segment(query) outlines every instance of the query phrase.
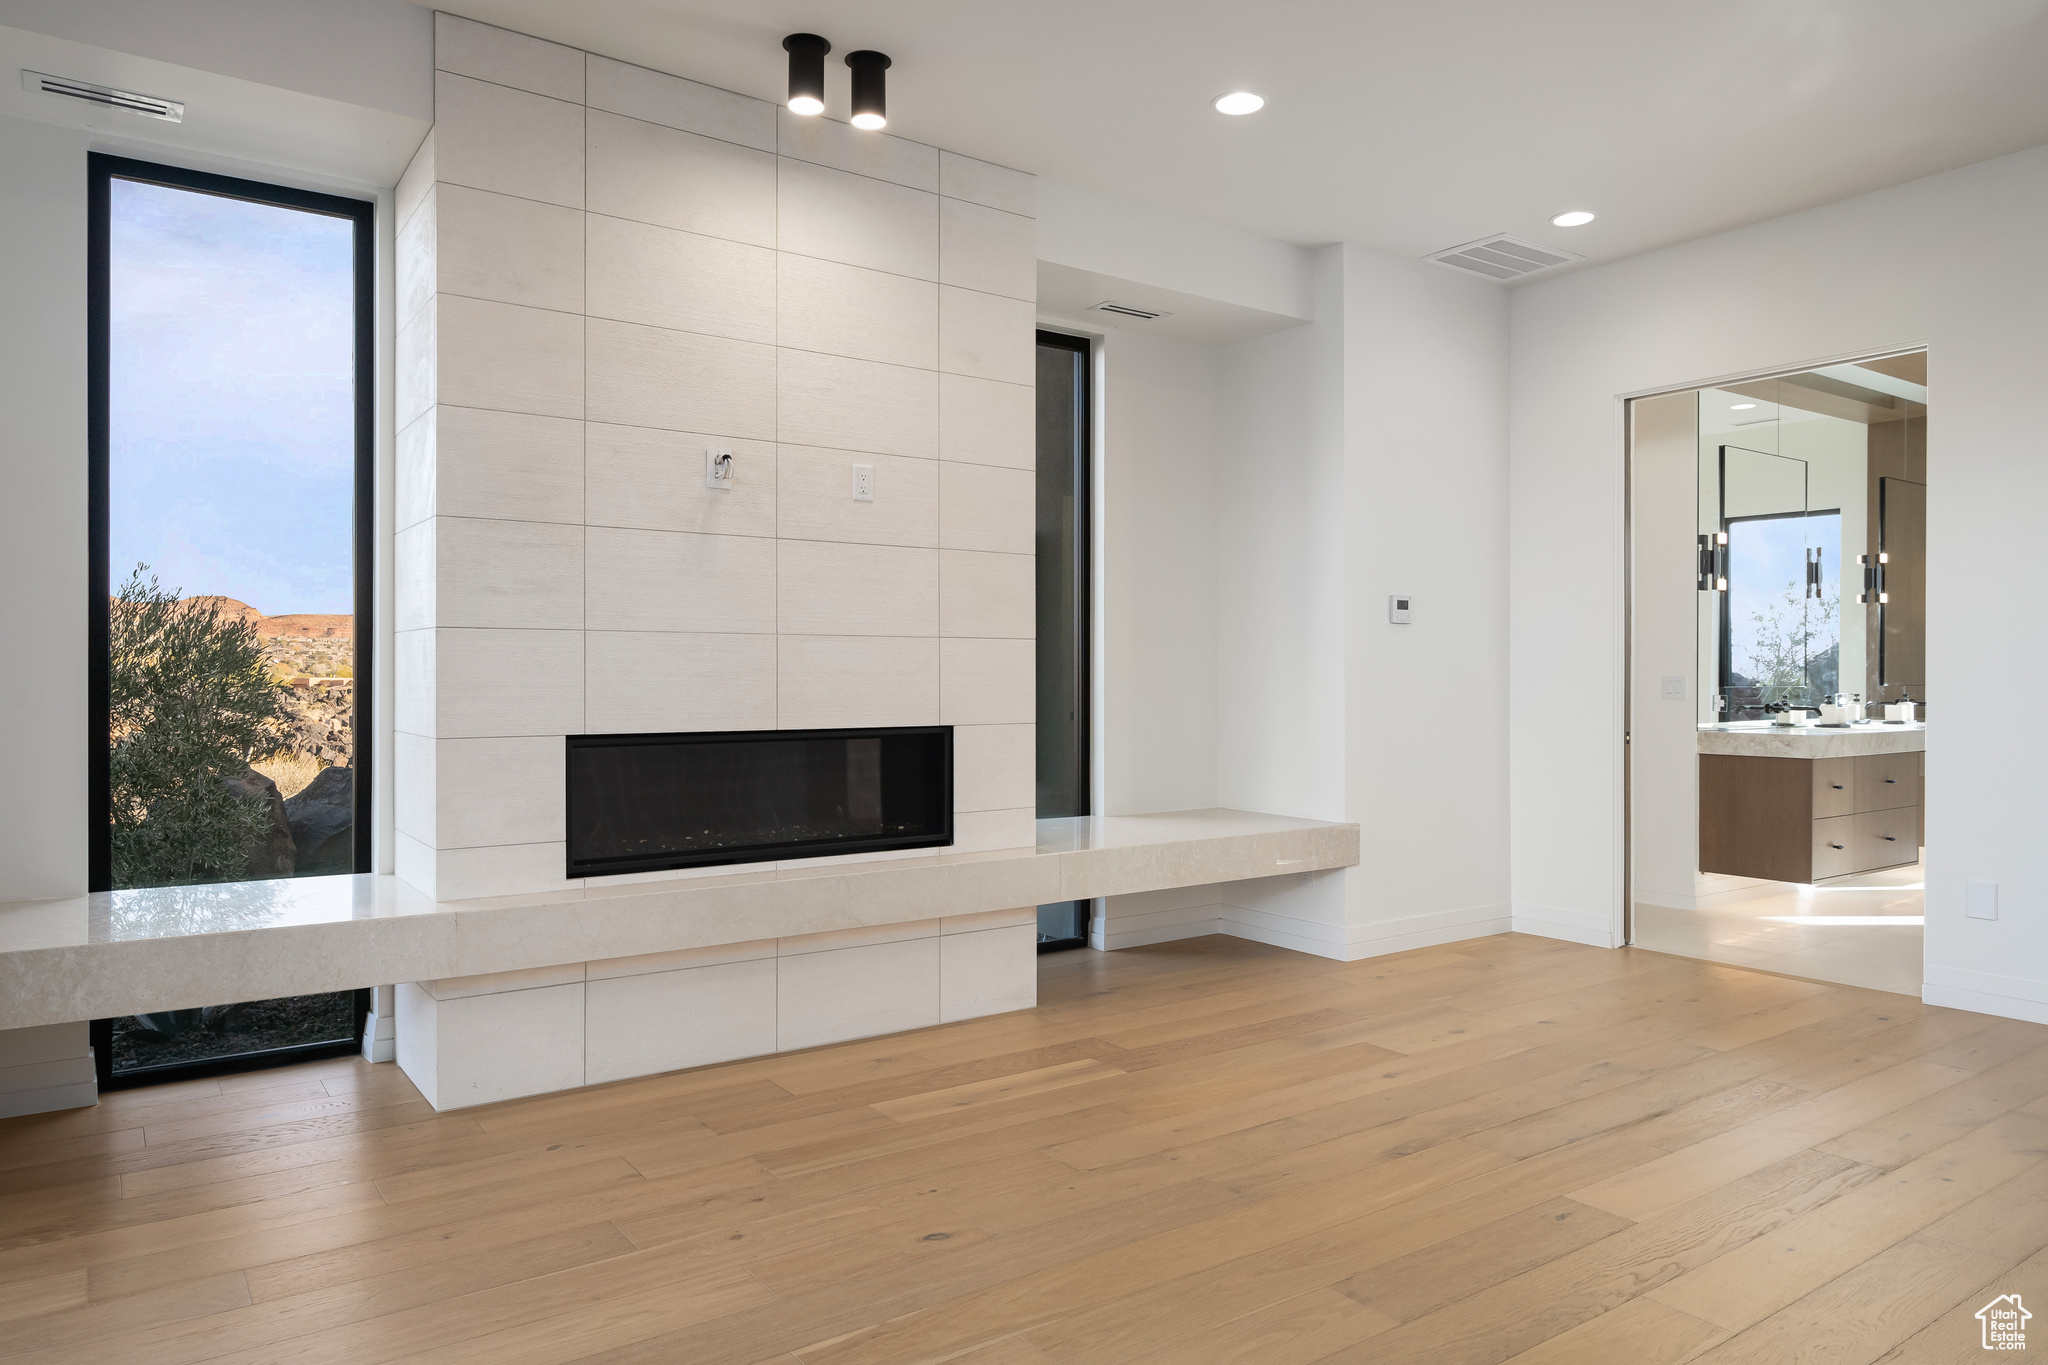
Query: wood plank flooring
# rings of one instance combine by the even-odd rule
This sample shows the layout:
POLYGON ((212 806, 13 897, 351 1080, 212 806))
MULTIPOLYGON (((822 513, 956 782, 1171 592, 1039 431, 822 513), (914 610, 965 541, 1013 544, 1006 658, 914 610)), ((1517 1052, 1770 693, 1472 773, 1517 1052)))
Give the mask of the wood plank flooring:
POLYGON ((1506 935, 1344 965, 1224 937, 1043 959, 1035 1011, 436 1116, 394 1066, 339 1061, 111 1095, 96 1109, 0 1121, 0 1365, 289 1365, 486 1362, 492 1365, 1186 1365, 1213 1362, 1471 1365, 1961 1361, 1981 1358, 1976 1308, 2006 1292, 2048 1304, 2048 1029, 1713 962, 1506 935))

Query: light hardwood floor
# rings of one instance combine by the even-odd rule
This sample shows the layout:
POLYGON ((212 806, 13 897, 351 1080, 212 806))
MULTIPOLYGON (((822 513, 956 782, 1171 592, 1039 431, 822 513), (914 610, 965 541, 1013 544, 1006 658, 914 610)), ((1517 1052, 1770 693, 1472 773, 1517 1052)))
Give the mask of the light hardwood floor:
POLYGON ((342 1061, 108 1096, 97 1109, 0 1122, 0 1362, 375 1365, 380 1362, 889 1365, 1184 1365, 1188 1362, 1566 1365, 1980 1360, 1977 1308, 2005 1291, 2048 1306, 2048 1027, 1923 1006, 1910 998, 1631 949, 1609 952, 1513 934, 1345 965, 1225 938, 1044 958, 1036 1011, 436 1116, 395 1068, 342 1061))

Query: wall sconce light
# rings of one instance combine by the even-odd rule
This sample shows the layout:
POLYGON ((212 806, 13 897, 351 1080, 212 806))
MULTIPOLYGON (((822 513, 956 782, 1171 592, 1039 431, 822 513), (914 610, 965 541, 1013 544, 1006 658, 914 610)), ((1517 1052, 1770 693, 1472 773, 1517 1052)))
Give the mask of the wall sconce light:
POLYGON ((782 45, 789 54, 788 94, 787 107, 795 114, 809 116, 821 114, 825 107, 824 57, 831 51, 831 43, 816 34, 796 33, 786 36, 782 45))
POLYGON ((1871 603, 1888 604, 1888 596, 1885 580, 1889 554, 1881 552, 1874 556, 1860 553, 1857 560, 1863 567, 1863 592, 1859 593, 1858 602, 1866 605, 1871 603))
POLYGON ((866 130, 878 130, 886 127, 886 107, 885 72, 891 65, 891 59, 886 54, 870 50, 858 50, 847 54, 845 61, 851 72, 852 109, 851 122, 854 127, 866 130))
POLYGON ((1728 534, 1724 531, 1713 533, 1702 533, 1697 536, 1698 556, 1697 571, 1697 590, 1724 592, 1728 590, 1728 534))

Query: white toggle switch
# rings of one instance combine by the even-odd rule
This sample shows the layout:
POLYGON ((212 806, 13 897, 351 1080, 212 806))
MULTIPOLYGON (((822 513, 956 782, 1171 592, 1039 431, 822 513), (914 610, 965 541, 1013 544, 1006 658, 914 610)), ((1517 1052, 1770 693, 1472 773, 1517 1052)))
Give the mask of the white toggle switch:
POLYGON ((1389 595, 1389 619, 1392 624, 1410 624, 1412 599, 1406 595, 1389 595))
POLYGON ((853 500, 869 502, 874 501, 874 473, 872 465, 854 464, 853 469, 853 500))
POLYGON ((1662 700, 1683 701, 1687 699, 1687 677, 1683 675, 1664 675, 1661 680, 1661 696, 1662 700))
POLYGON ((730 449, 709 447, 705 451, 705 486, 709 489, 730 490, 733 486, 733 457, 730 449))

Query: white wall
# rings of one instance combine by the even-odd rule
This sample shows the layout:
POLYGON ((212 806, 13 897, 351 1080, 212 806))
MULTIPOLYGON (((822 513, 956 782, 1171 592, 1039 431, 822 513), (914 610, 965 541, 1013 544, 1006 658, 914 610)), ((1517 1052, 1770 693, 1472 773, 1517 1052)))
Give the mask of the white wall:
MULTIPOLYGON (((1930 363, 1929 685, 1963 697, 2028 684, 2048 671, 2048 635, 2029 624, 2024 601, 1982 585, 2030 583, 2042 538, 2038 510, 2048 499, 2039 391, 2048 360, 2048 274, 2035 240, 2048 210, 2048 149, 2038 149, 1515 291, 1512 332, 1510 695, 1513 889, 1517 925, 1619 926, 1622 451, 1621 395, 1927 343, 1930 363)), ((1938 1003, 2048 1021, 2048 873, 2040 854, 2041 801, 2031 775, 2048 763, 2048 733, 2011 725, 1989 707, 1936 716, 1927 759, 1927 998, 1938 1003), (1999 921, 1965 920, 1962 889, 1969 879, 2001 884, 1999 921)))
POLYGON ((0 901, 78 895, 86 885, 88 728, 85 681, 88 589, 87 527, 85 241, 87 136, 79 131, 0 116, 0 170, 8 189, 0 198, 0 289, 8 320, 0 340, 0 509, 0 632, 8 659, 0 675, 0 833, 0 901))
POLYGON ((1097 716, 1100 814, 1125 814, 1205 807, 1216 804, 1217 615, 1214 475, 1219 421, 1220 355, 1214 347, 1118 332, 1101 339, 1097 398, 1101 409, 1099 543, 1101 709, 1097 716))

